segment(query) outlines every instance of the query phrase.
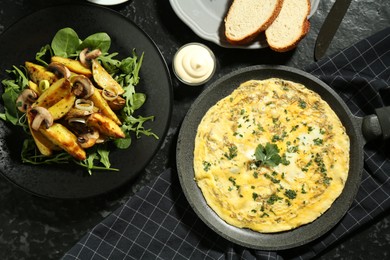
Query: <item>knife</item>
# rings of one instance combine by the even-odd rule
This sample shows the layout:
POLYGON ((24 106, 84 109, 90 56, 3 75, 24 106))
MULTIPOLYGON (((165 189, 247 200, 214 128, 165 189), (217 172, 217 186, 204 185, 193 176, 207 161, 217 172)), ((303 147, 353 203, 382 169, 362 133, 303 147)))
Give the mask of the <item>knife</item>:
POLYGON ((336 0, 326 18, 319 32, 315 45, 314 56, 315 60, 318 60, 324 56, 344 16, 347 11, 350 4, 352 0, 336 0))

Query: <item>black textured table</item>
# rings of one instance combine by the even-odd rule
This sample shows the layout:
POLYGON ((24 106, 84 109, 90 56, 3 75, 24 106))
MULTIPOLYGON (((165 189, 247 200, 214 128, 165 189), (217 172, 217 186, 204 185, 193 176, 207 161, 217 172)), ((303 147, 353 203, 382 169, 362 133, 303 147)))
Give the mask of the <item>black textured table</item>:
MULTIPOLYGON (((193 101, 207 85, 203 87, 190 87, 182 85, 171 73, 173 81, 174 100, 173 115, 168 134, 160 150, 138 179, 109 194, 86 200, 52 200, 40 198, 29 194, 0 177, 0 259, 58 259, 84 235, 87 231, 121 205, 131 196, 165 169, 175 165, 175 156, 176 140, 180 124, 193 101)), ((176 16, 167 0, 131 0, 123 4, 111 7, 133 21, 147 33, 157 44, 169 67, 176 49, 186 43, 195 41, 207 44, 214 52, 218 61, 218 67, 214 79, 242 67, 260 64, 281 64, 299 68, 303 68, 313 62, 314 43, 320 27, 334 1, 322 0, 316 13, 311 19, 311 30, 296 50, 284 54, 272 52, 268 49, 250 50, 226 49, 200 39, 176 16)), ((386 0, 373 1, 363 0, 354 0, 326 54, 330 54, 347 47, 390 25, 390 1, 386 0)), ((367 259, 371 258, 382 259, 388 258, 390 254, 390 212, 384 212, 382 216, 333 247, 321 256, 322 259, 367 259)), ((24 16, 53 4, 76 3, 82 1, 0 0, 0 33, 24 16)), ((23 41, 23 31, 19 38, 23 41)))

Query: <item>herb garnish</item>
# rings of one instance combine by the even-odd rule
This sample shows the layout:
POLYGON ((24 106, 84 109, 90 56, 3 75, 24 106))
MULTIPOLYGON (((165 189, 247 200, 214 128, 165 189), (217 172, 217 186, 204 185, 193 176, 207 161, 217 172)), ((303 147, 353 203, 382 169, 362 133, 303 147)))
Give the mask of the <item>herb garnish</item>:
POLYGON ((233 144, 228 147, 229 152, 228 153, 224 153, 224 155, 228 160, 232 160, 233 158, 237 156, 237 146, 233 144))
POLYGON ((259 166, 265 166, 274 167, 280 164, 282 160, 281 156, 279 154, 279 150, 278 145, 267 142, 265 146, 261 144, 258 145, 255 151, 255 158, 257 163, 259 163, 259 166))
POLYGON ((303 109, 305 109, 307 106, 307 104, 304 100, 300 99, 299 102, 299 107, 303 109))
POLYGON ((295 191, 290 189, 287 189, 284 193, 285 196, 290 199, 295 199, 297 195, 295 191))
POLYGON ((283 199, 276 194, 273 194, 268 198, 267 203, 267 204, 272 205, 279 200, 283 199))
POLYGON ((313 140, 314 144, 319 146, 323 145, 323 139, 317 138, 313 140))

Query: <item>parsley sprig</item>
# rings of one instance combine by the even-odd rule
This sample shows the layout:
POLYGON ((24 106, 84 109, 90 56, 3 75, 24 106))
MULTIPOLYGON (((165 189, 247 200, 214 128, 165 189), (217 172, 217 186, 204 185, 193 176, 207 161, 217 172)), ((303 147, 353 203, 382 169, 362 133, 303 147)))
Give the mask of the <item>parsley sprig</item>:
POLYGON ((279 154, 279 150, 278 145, 267 142, 265 146, 261 144, 258 145, 255 151, 255 157, 256 161, 259 165, 260 166, 264 166, 275 167, 279 165, 282 161, 282 159, 280 155, 279 154))

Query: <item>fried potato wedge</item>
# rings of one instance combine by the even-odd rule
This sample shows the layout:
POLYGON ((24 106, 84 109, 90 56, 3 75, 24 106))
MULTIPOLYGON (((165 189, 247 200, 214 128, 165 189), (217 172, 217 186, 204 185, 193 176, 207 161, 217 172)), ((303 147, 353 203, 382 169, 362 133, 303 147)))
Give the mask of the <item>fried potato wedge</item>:
POLYGON ((32 104, 32 107, 39 106, 41 106, 45 108, 48 108, 52 106, 59 101, 71 93, 71 84, 68 79, 62 78, 55 82, 45 91, 38 97, 37 101, 32 104))
POLYGON ((34 82, 30 80, 28 82, 28 87, 32 90, 39 95, 41 94, 41 92, 37 84, 34 82))
POLYGON ((83 118, 88 116, 92 114, 93 113, 99 112, 99 109, 96 107, 93 108, 92 112, 90 111, 83 110, 73 107, 68 111, 68 112, 65 117, 65 119, 76 118, 83 118))
MULTIPOLYGON (((117 111, 122 109, 126 104, 126 100, 122 97, 120 96, 118 96, 111 100, 106 100, 108 104, 113 111, 117 111)), ((99 90, 100 94, 102 94, 102 91, 104 90, 99 90)))
POLYGON ((53 73, 49 71, 43 66, 30 62, 26 61, 25 64, 26 69, 30 79, 35 83, 39 85, 39 82, 43 80, 46 80, 51 84, 57 80, 57 76, 53 73))
POLYGON ((103 115, 104 115, 114 121, 117 125, 121 125, 122 124, 120 120, 113 110, 111 108, 108 103, 97 89, 95 87, 95 90, 93 94, 90 98, 94 103, 94 106, 98 107, 103 115))
POLYGON ((77 160, 86 160, 86 153, 84 149, 80 147, 77 141, 77 137, 69 130, 64 126, 58 123, 54 123, 51 127, 47 128, 42 127, 38 130, 48 139, 55 144, 67 152, 77 160))
POLYGON ((87 125, 96 129, 102 134, 113 138, 123 138, 126 136, 125 135, 122 130, 114 121, 107 117, 99 113, 93 113, 88 117, 87 121, 87 125))
POLYGON ((33 130, 31 127, 31 123, 33 119, 31 113, 26 113, 29 126, 30 126, 30 132, 38 149, 42 155, 49 156, 53 154, 53 150, 57 150, 59 148, 58 147, 44 136, 41 132, 33 130))
POLYGON ((71 91, 69 94, 59 101, 50 107, 48 109, 53 118, 53 120, 57 120, 61 118, 67 114, 72 108, 75 102, 76 98, 76 97, 71 91))
POLYGON ((91 76, 92 78, 92 71, 88 68, 84 67, 80 61, 62 57, 58 56, 53 56, 51 59, 52 62, 58 62, 62 64, 67 67, 70 71, 75 73, 84 75, 90 78, 91 76))
POLYGON ((53 154, 53 150, 56 150, 56 145, 54 144, 44 136, 41 132, 30 129, 32 130, 30 131, 36 145, 41 154, 46 156, 50 156, 53 154))
POLYGON ((93 78, 100 88, 105 89, 112 91, 112 89, 116 94, 120 95, 124 93, 124 90, 120 84, 115 80, 112 77, 96 59, 92 59, 92 68, 93 78))

